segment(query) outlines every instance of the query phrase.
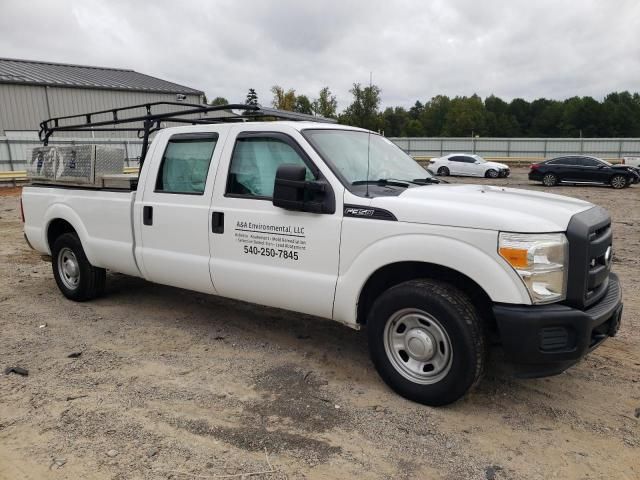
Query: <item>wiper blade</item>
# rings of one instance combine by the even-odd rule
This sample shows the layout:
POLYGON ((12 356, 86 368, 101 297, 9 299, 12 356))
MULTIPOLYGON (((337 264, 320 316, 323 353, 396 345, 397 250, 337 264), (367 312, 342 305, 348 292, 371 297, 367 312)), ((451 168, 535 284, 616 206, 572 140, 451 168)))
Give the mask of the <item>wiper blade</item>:
POLYGON ((375 184, 381 186, 395 186, 407 188, 412 181, 401 180, 387 179, 380 179, 376 180, 359 180, 352 182, 352 185, 358 185, 375 184))
POLYGON ((415 179, 411 182, 420 185, 434 184, 445 183, 449 183, 444 180, 431 177, 428 177, 420 179, 415 179))

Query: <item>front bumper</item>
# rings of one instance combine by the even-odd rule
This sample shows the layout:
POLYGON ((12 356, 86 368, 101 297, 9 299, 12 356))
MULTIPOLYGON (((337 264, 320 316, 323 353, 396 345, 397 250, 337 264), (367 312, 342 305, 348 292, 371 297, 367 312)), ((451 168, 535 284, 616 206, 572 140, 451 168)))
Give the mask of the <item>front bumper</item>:
POLYGON ((579 361, 583 357, 598 346, 607 338, 616 334, 619 328, 623 308, 621 290, 617 276, 611 272, 607 292, 601 301, 584 311, 560 304, 522 306, 520 305, 494 304, 493 310, 506 359, 513 363, 519 376, 530 377, 538 377, 558 374, 579 361))
POLYGON ((504 178, 508 177, 510 174, 510 169, 506 168, 508 169, 501 169, 499 172, 499 177, 504 178))

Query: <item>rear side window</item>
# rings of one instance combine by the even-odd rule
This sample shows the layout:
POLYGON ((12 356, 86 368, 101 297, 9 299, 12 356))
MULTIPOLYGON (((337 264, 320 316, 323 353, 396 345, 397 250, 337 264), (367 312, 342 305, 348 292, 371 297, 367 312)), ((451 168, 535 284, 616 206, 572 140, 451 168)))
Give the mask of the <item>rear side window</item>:
POLYGON ((552 165, 575 165, 574 159, 569 157, 561 157, 547 162, 547 164, 552 165))
POLYGON ((167 144, 161 163, 156 182, 156 192, 191 194, 203 194, 206 184, 207 176, 212 156, 219 136, 213 132, 204 134, 184 134, 172 136, 167 144))
POLYGON ((596 160, 591 158, 584 157, 579 159, 578 165, 593 167, 597 167, 601 164, 600 162, 596 160))
POLYGON ((262 198, 272 198, 276 173, 279 166, 283 164, 292 164, 301 165, 307 167, 306 179, 312 181, 315 177, 296 150, 283 140, 273 137, 250 137, 246 138, 238 138, 233 153, 230 166, 227 189, 227 193, 237 195, 262 198))
POLYGON ((454 162, 464 162, 464 157, 458 156, 451 156, 453 157, 449 157, 448 160, 454 162))

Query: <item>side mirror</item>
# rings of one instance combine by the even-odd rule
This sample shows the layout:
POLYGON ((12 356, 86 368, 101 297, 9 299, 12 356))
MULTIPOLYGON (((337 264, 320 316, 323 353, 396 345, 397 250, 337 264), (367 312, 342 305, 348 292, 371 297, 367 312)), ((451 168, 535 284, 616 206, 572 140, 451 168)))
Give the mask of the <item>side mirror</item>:
POLYGON ((326 187, 325 183, 317 181, 305 181, 307 167, 295 164, 282 164, 277 168, 272 201, 274 206, 289 210, 313 212, 316 213, 334 213, 335 209, 335 201, 332 195, 325 195, 326 187))
POLYGON ((292 210, 301 210, 304 203, 305 183, 306 169, 304 166, 292 164, 283 164, 278 167, 276 174, 273 195, 273 205, 279 207, 292 210))

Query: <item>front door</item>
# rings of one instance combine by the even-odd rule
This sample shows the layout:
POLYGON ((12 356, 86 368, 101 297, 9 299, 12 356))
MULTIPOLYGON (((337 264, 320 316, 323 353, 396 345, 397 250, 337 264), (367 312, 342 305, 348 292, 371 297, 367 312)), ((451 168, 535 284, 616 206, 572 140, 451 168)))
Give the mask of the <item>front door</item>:
POLYGON ((205 133, 181 133, 155 139, 162 152, 162 160, 153 164, 147 174, 142 202, 135 206, 143 211, 136 216, 140 220, 142 269, 146 279, 159 283, 207 293, 215 293, 209 270, 209 211, 216 169, 220 155, 223 138, 224 127, 207 127, 212 131, 205 133))
POLYGON ((326 194, 335 196, 336 213, 324 214, 284 210, 274 206, 272 200, 276 170, 280 164, 296 164, 307 166, 307 179, 327 179, 328 172, 323 173, 299 144, 305 140, 297 131, 288 135, 283 133, 250 131, 250 127, 236 126, 225 147, 225 158, 231 157, 227 168, 221 168, 216 179, 216 186, 211 206, 212 228, 210 234, 211 252, 211 272, 217 292, 223 296, 325 317, 331 318, 339 264, 340 233, 342 216, 342 193, 334 183, 326 194))

